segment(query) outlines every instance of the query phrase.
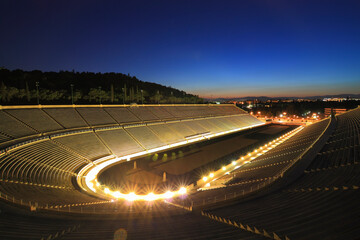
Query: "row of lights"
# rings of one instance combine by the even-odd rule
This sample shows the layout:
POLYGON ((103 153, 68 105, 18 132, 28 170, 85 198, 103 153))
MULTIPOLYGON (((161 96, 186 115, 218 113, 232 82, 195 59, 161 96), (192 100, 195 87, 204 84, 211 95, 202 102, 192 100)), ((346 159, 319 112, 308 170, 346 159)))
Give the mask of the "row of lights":
POLYGON ((127 194, 122 193, 119 191, 111 191, 109 188, 105 187, 104 189, 104 193, 113 197, 116 199, 122 199, 126 200, 130 202, 137 201, 153 201, 163 199, 170 199, 176 196, 178 196, 183 195, 187 193, 187 189, 185 187, 181 187, 178 191, 168 191, 164 193, 160 194, 155 194, 151 192, 145 195, 137 195, 136 193, 132 192, 131 192, 127 194))
MULTIPOLYGON (((105 188, 101 190, 100 186, 97 182, 97 176, 100 171, 108 166, 124 160, 129 161, 133 158, 155 152, 182 145, 189 143, 212 138, 210 137, 214 137, 254 127, 265 124, 261 123, 245 127, 229 130, 222 132, 211 134, 202 135, 198 137, 192 139, 188 139, 184 141, 148 150, 126 156, 113 159, 100 159, 91 163, 86 166, 79 172, 78 177, 78 183, 82 185, 81 177, 84 176, 85 178, 85 183, 88 188, 95 193, 103 192, 106 195, 110 195, 118 199, 124 199, 130 201, 143 200, 147 201, 151 201, 161 199, 168 199, 174 196, 183 195, 188 191, 185 187, 181 187, 178 191, 173 192, 169 191, 161 194, 150 193, 146 195, 138 195, 132 192, 128 194, 121 193, 117 191, 113 192, 109 189, 105 188)), ((82 188, 86 191, 86 188, 82 188)))
MULTIPOLYGON (((240 167, 237 162, 237 161, 241 160, 245 160, 245 157, 252 157, 249 159, 253 160, 257 157, 272 149, 292 136, 304 128, 305 127, 301 126, 281 136, 259 148, 255 150, 251 153, 249 153, 245 156, 243 156, 237 160, 232 161, 231 164, 226 165, 228 166, 224 166, 220 169, 227 172, 224 173, 220 173, 223 175, 227 175, 231 173, 230 172, 239 168, 240 167), (228 169, 232 169, 228 171, 226 171, 228 169)), ((202 179, 205 184, 205 188, 210 186, 210 181, 214 181, 213 177, 215 176, 215 172, 211 172, 208 176, 204 176, 202 179)), ((244 164, 246 164, 250 162, 251 161, 244 161, 244 164)), ((218 172, 220 171, 219 169, 218 172)))

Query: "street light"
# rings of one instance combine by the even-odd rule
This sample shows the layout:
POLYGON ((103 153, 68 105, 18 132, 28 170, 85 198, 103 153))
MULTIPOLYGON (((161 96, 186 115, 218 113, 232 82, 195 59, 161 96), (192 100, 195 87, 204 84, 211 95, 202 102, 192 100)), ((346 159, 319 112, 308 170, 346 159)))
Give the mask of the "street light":
POLYGON ((125 106, 125 92, 124 88, 122 88, 123 94, 123 103, 125 106))
POLYGON ((39 82, 36 82, 37 96, 37 104, 39 105, 40 104, 39 101, 39 82))
POLYGON ((73 90, 74 84, 70 84, 71 88, 71 95, 72 105, 74 105, 73 92, 73 90))
POLYGON ((143 90, 141 88, 141 96, 142 106, 143 104, 143 90))

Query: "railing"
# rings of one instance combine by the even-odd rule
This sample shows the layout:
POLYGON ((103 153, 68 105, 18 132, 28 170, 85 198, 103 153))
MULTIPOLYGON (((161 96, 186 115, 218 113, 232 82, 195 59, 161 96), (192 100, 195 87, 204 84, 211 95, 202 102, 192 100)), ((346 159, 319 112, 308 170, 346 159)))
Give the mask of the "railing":
MULTIPOLYGON (((22 199, 17 199, 13 196, 10 196, 0 192, 0 199, 7 201, 7 202, 19 205, 29 209, 34 212, 37 211, 60 212, 64 213, 87 214, 137 214, 150 213, 157 212, 156 202, 151 202, 146 209, 137 207, 130 202, 127 209, 121 208, 125 205, 111 200, 91 202, 80 203, 76 203, 60 205, 41 205, 37 202, 33 201, 25 201, 22 199), (108 204, 109 207, 102 207, 98 208, 96 206, 101 204, 108 204), (115 205, 116 207, 119 203, 119 208, 114 208, 115 205)), ((192 211, 192 207, 188 207, 180 205, 175 203, 164 202, 168 204, 188 211, 192 211)))
MULTIPOLYGON (((215 221, 217 221, 234 227, 239 228, 245 231, 252 232, 250 233, 256 234, 269 238, 279 240, 281 240, 282 239, 278 236, 281 235, 274 232, 272 232, 272 233, 264 229, 260 230, 262 229, 260 227, 252 226, 252 227, 246 224, 244 224, 240 222, 233 221, 227 218, 225 218, 208 213, 201 211, 201 215, 209 218, 215 221)), ((284 238, 285 240, 289 240, 289 239, 286 235, 284 238)))
POLYGON ((53 234, 47 235, 49 236, 45 238, 41 238, 41 240, 53 240, 58 239, 63 236, 69 233, 73 232, 79 228, 80 228, 80 223, 79 225, 75 225, 66 229, 64 229, 64 230, 60 232, 60 231, 53 234))
POLYGON ((267 178, 266 180, 261 183, 250 186, 250 188, 242 189, 227 193, 224 195, 205 198, 199 201, 192 201, 191 204, 194 207, 204 206, 204 205, 216 203, 233 199, 246 196, 247 195, 251 193, 253 193, 271 184, 281 177, 281 174, 275 175, 277 176, 267 178))
POLYGON ((103 105, 103 104, 98 105, 92 104, 94 105, 76 105, 78 104, 70 105, 44 105, 38 104, 40 105, 30 105, 10 106, 4 106, 0 105, 0 109, 33 109, 54 108, 88 108, 109 107, 132 107, 137 106, 141 107, 158 106, 206 106, 217 107, 230 106, 234 106, 234 104, 143 104, 145 105, 139 104, 134 105, 130 104, 122 104, 106 105, 108 104, 103 105))

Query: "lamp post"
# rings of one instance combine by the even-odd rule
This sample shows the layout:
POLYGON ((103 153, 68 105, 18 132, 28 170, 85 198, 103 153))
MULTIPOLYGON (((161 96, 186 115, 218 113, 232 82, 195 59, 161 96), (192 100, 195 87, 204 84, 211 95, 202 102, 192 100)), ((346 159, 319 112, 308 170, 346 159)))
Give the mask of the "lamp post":
POLYGON ((142 106, 143 104, 143 90, 141 88, 141 96, 142 106))
POLYGON ((122 88, 123 94, 123 103, 125 106, 125 93, 124 88, 122 88))
POLYGON ((40 104, 39 101, 39 82, 36 82, 36 86, 37 96, 37 104, 39 105, 40 104))
POLYGON ((70 84, 71 90, 71 97, 72 105, 74 105, 73 91, 74 84, 70 84))

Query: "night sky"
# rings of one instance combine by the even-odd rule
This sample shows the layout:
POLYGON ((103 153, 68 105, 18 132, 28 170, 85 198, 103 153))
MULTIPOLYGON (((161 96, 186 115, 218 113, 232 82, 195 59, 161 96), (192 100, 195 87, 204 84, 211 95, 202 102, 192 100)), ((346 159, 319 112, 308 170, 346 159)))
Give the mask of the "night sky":
POLYGON ((360 93, 360 1, 279 0, 260 1, 256 0, 212 1, 208 0, 124 1, 105 1, 11 0, 0 0, 0 66, 10 69, 15 69, 53 71, 66 70, 97 72, 114 72, 129 73, 143 80, 174 87, 205 97, 270 96, 304 96, 349 93, 360 93))

